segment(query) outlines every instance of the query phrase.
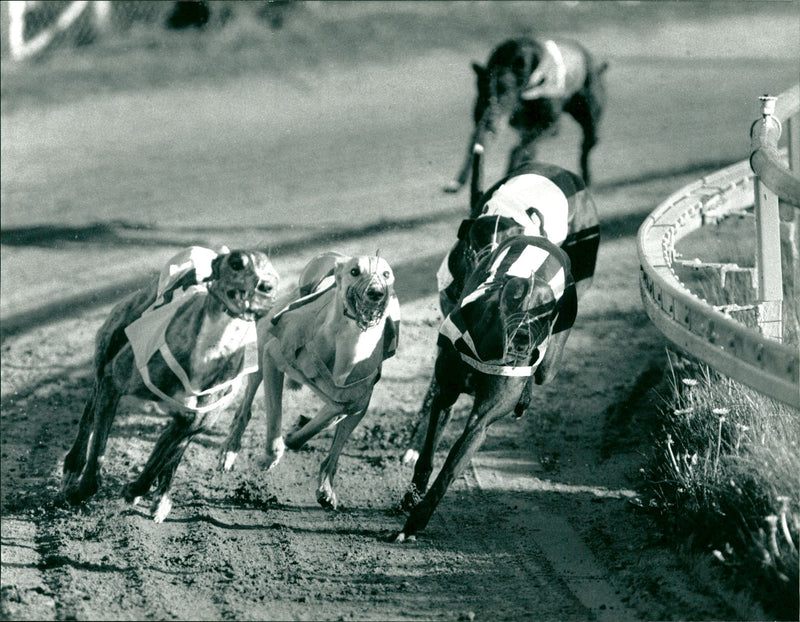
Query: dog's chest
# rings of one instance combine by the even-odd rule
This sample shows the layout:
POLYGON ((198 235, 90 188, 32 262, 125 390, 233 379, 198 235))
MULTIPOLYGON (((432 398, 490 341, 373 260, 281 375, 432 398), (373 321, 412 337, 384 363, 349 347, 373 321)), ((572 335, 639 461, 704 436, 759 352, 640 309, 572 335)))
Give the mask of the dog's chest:
POLYGON ((246 341, 252 329, 252 323, 244 320, 230 318, 222 313, 219 318, 213 319, 209 317, 205 318, 195 339, 190 359, 193 374, 202 377, 217 370, 219 363, 231 357, 246 341))

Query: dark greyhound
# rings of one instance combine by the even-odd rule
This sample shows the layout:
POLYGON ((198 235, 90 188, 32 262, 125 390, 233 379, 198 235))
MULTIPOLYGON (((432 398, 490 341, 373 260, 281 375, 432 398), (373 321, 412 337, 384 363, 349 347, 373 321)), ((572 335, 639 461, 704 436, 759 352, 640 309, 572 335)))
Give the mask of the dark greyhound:
POLYGON ((457 192, 466 182, 470 171, 473 149, 476 144, 486 145, 487 134, 496 133, 501 119, 507 118, 509 124, 519 135, 519 144, 512 149, 507 170, 510 174, 524 159, 535 160, 535 142, 543 135, 557 133, 559 119, 563 110, 569 113, 581 127, 583 134, 580 161, 581 174, 586 185, 590 185, 589 154, 598 141, 598 128, 606 100, 603 74, 607 68, 607 63, 598 64, 584 47, 575 42, 527 38, 507 40, 494 49, 485 68, 473 62, 473 68, 477 76, 477 96, 474 108, 474 129, 468 148, 466 159, 455 180, 445 187, 445 192, 457 192))
POLYGON ((269 311, 275 300, 279 278, 266 255, 257 251, 227 250, 221 253, 199 247, 192 247, 174 256, 159 276, 143 289, 130 295, 115 306, 97 334, 94 354, 95 382, 81 420, 77 437, 63 464, 62 494, 69 503, 78 504, 96 493, 100 484, 100 470, 110 429, 121 397, 127 395, 163 403, 174 418, 163 431, 139 477, 124 488, 123 495, 128 502, 136 502, 156 483, 158 496, 153 507, 154 521, 162 523, 172 506, 168 493, 174 474, 189 443, 196 434, 212 426, 223 407, 236 395, 236 388, 243 375, 257 371, 255 320, 269 311))
MULTIPOLYGON (((440 302, 445 318, 440 329, 434 375, 423 404, 417 438, 424 429, 425 440, 420 454, 414 446, 405 453, 404 462, 416 462, 412 482, 402 504, 410 513, 405 525, 394 540, 402 542, 424 528, 452 481, 459 476, 483 442, 488 426, 513 410, 520 417, 529 406, 531 385, 547 383, 555 376, 567 338, 577 313, 578 291, 588 289, 593 276, 599 242, 596 208, 579 176, 552 165, 528 163, 490 189, 472 205, 475 218, 462 222, 458 241, 440 269, 440 302), (426 488, 433 469, 433 457, 454 403, 461 393, 475 394, 474 404, 464 431, 451 450, 433 486, 426 488)), ((474 164, 473 179, 479 176, 480 152, 474 164)))

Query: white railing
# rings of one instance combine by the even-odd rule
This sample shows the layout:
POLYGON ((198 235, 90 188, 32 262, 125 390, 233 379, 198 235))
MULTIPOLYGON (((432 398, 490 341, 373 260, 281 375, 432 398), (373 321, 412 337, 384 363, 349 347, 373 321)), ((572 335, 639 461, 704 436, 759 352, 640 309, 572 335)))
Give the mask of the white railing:
MULTIPOLYGON (((749 160, 745 160, 692 183, 669 197, 652 212, 639 229, 640 288, 644 305, 650 319, 676 346, 702 360, 718 371, 761 392, 800 409, 800 348, 781 343, 775 327, 775 307, 780 312, 780 293, 775 292, 775 250, 780 247, 777 237, 778 221, 778 195, 789 204, 794 204, 800 182, 784 165, 776 144, 783 124, 788 126, 790 141, 789 164, 797 167, 798 149, 796 143, 800 127, 800 104, 797 86, 778 97, 774 117, 768 99, 762 98, 765 108, 762 119, 753 124, 752 170, 749 160), (689 291, 679 280, 674 269, 676 242, 689 233, 735 212, 739 212, 755 205, 758 236, 756 266, 759 295, 759 330, 745 326, 689 291), (771 245, 771 249, 764 250, 763 245, 771 245)), ((797 280, 797 255, 794 255, 795 292, 800 285, 797 280)), ((780 255, 777 256, 777 273, 780 280, 780 255)), ((780 314, 776 329, 780 332, 780 314)), ((796 227, 791 236, 797 237, 796 227)))

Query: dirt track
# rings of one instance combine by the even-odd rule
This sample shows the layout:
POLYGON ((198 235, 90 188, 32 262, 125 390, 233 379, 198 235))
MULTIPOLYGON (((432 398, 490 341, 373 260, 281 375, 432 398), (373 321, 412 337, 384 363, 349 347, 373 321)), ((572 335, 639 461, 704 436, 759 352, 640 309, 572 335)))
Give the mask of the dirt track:
MULTIPOLYGON (((302 86, 239 82, 200 89, 122 95, 65 109, 24 111, 3 119, 2 614, 10 619, 739 619, 744 611, 699 568, 694 574, 656 542, 628 500, 647 442, 665 342, 649 323, 639 303, 635 233, 643 217, 669 193, 695 178, 704 163, 745 157, 746 133, 758 93, 784 90, 795 76, 795 62, 766 60, 619 58, 613 62, 608 85, 613 95, 595 164, 603 237, 594 288, 583 302, 557 381, 536 394, 526 417, 497 423, 472 468, 451 490, 417 543, 398 546, 385 541, 405 518, 396 508, 411 474, 399 460, 430 373, 437 322, 433 275, 466 209, 465 198, 440 196, 438 189, 456 167, 466 140, 471 82, 466 61, 442 53, 396 67, 302 78, 302 86), (72 441, 88 387, 92 336, 114 301, 183 244, 196 243, 271 246, 277 270, 290 282, 309 255, 331 247, 347 252, 380 250, 395 268, 403 318, 400 350, 386 365, 371 408, 344 452, 337 481, 342 511, 327 513, 314 502, 314 479, 330 438, 317 438, 266 476, 257 465, 263 450, 263 421, 256 416, 245 437, 245 449, 233 474, 215 472, 216 452, 231 413, 190 448, 175 480, 173 512, 163 525, 152 524, 144 510, 123 505, 118 492, 143 463, 164 420, 152 406, 127 404, 111 432, 102 491, 82 509, 54 506, 63 455, 72 441), (690 112, 679 106, 688 91, 695 97, 690 112)), ((547 144, 549 159, 573 167, 578 134, 567 120, 559 137, 547 144)), ((286 421, 316 404, 305 390, 289 396, 286 421)), ((460 431, 469 401, 459 401, 448 439, 460 431)), ((487 179, 503 166, 500 147, 487 179)))

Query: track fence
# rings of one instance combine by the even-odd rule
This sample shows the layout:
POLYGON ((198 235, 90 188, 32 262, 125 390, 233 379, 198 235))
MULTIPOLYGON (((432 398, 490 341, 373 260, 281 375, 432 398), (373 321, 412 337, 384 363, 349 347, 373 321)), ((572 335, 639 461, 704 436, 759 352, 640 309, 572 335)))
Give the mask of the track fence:
POLYGON ((702 360, 721 373, 796 408, 800 408, 800 347, 798 343, 798 297, 800 283, 800 84, 776 97, 762 96, 762 116, 751 126, 751 157, 694 182, 670 196, 654 210, 639 228, 640 288, 644 305, 650 319, 678 348, 702 360), (682 259, 675 248, 677 242, 703 227, 716 224, 733 215, 755 217, 756 250, 753 267, 729 263, 682 259), (703 278, 716 281, 718 295, 699 296, 686 285, 687 270, 706 273, 703 278), (785 126, 788 137, 788 150, 779 150, 777 144, 785 126), (784 290, 792 296, 786 305, 784 290))

